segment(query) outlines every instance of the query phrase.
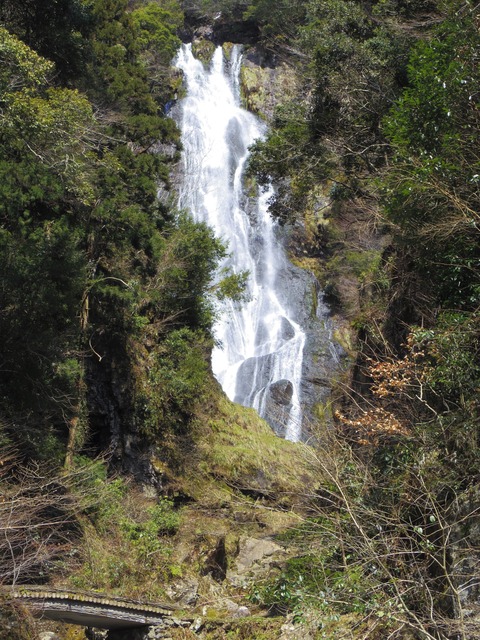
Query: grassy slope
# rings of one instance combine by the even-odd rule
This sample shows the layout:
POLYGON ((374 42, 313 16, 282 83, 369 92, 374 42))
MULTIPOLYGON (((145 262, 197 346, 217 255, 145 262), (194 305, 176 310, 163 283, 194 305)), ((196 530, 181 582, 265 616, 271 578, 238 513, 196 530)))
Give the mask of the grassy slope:
MULTIPOLYGON (((227 570, 233 570, 243 540, 249 539, 273 541, 277 535, 298 523, 305 506, 305 496, 318 482, 303 445, 291 443, 275 436, 271 429, 254 411, 230 403, 216 385, 197 420, 193 436, 194 446, 190 448, 181 470, 170 468, 159 462, 172 498, 155 498, 120 478, 106 480, 103 462, 93 467, 86 489, 97 497, 82 519, 83 538, 58 567, 56 583, 84 590, 94 590, 154 601, 173 597, 182 603, 181 594, 193 588, 197 595, 195 604, 185 605, 185 611, 207 615, 211 638, 225 637, 224 619, 231 617, 227 603, 231 601, 253 608, 248 598, 252 581, 279 571, 280 564, 272 569, 270 563, 255 565, 254 576, 242 575, 242 582, 213 578, 209 569, 220 545, 224 550, 221 561, 227 570)), ((240 637, 276 638, 283 619, 266 621, 256 618, 233 624, 242 629, 240 637)), ((79 630, 69 629, 68 638, 82 637, 79 630)))

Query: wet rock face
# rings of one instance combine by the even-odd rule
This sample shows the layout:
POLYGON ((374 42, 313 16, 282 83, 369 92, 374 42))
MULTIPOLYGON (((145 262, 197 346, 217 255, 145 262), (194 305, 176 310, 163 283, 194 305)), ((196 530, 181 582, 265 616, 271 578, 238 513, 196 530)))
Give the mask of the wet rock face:
POLYGON ((286 426, 289 414, 292 407, 293 385, 289 380, 282 379, 275 382, 267 387, 265 391, 266 405, 266 415, 269 422, 277 435, 284 438, 286 435, 286 426))
MULTIPOLYGON (((293 319, 304 328, 306 337, 303 358, 300 400, 304 416, 303 425, 304 438, 308 440, 309 434, 308 424, 315 421, 315 406, 325 404, 330 395, 332 378, 341 369, 344 353, 341 347, 335 342, 333 337, 335 328, 328 307, 323 300, 324 295, 316 278, 311 272, 287 263, 279 275, 282 293, 293 312, 293 319)), ((284 381, 279 381, 279 387, 269 390, 270 409, 273 415, 278 414, 276 431, 281 436, 282 412, 286 409, 285 401, 288 396, 288 386, 283 385, 284 381)), ((290 231, 287 227, 278 232, 284 236, 284 241, 289 241, 290 231)))
POLYGON ((280 405, 284 405, 288 406, 291 402, 293 393, 293 388, 292 383, 288 380, 280 380, 270 385, 269 389, 272 400, 276 403, 280 405))
POLYGON ((225 42, 235 42, 241 44, 252 44, 257 43, 260 35, 258 27, 253 21, 249 20, 244 21, 240 20, 230 22, 221 18, 215 22, 213 29, 213 39, 216 44, 222 44, 225 42))

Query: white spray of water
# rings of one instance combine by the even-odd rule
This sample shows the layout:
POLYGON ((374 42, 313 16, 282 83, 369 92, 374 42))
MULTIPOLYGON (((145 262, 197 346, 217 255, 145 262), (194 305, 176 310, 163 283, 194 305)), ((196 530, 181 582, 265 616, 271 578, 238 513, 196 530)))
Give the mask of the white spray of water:
POLYGON ((215 328, 215 336, 219 346, 214 349, 212 357, 213 372, 230 399, 243 405, 253 407, 276 428, 282 421, 285 438, 296 441, 300 438, 302 414, 299 396, 305 335, 300 326, 292 319, 286 300, 281 301, 278 286, 278 275, 287 261, 283 248, 276 238, 275 225, 268 213, 268 202, 272 191, 258 194, 253 211, 244 192, 243 175, 250 145, 264 134, 264 126, 258 118, 239 106, 239 72, 241 61, 241 49, 235 45, 227 66, 221 47, 217 48, 208 71, 192 54, 190 45, 183 45, 175 64, 184 71, 188 95, 181 103, 181 122, 183 153, 183 181, 180 198, 180 206, 190 211, 196 220, 205 222, 213 228, 218 236, 228 243, 229 258, 226 263, 234 272, 249 271, 248 285, 249 301, 240 307, 231 302, 226 302, 215 328))

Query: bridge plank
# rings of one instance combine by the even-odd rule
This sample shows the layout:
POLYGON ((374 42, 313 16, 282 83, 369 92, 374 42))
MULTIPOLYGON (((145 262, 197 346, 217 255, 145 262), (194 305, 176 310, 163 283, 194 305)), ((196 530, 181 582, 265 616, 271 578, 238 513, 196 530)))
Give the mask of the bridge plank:
POLYGON ((31 609, 34 614, 49 619, 79 625, 108 629, 117 629, 144 626, 162 625, 166 619, 171 618, 173 610, 179 610, 175 605, 150 603, 103 595, 84 592, 47 590, 33 587, 22 587, 10 591, 11 595, 22 602, 31 609))

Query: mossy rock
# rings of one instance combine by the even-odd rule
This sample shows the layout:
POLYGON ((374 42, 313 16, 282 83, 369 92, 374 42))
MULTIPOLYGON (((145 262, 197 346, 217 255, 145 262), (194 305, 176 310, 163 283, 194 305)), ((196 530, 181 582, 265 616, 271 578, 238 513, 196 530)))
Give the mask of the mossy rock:
POLYGON ((355 346, 353 343, 353 332, 349 325, 345 323, 345 324, 337 326, 334 332, 333 337, 336 342, 343 348, 346 353, 352 357, 356 354, 355 346))
POLYGON ((216 47, 214 43, 209 40, 203 39, 195 39, 192 44, 192 52, 194 56, 198 59, 206 66, 207 66, 211 63, 216 47))
POLYGON ((267 114, 267 109, 271 100, 269 89, 272 81, 270 71, 257 66, 242 65, 240 76, 240 82, 242 103, 245 108, 261 117, 266 118, 267 114))
POLYGON ((240 81, 241 97, 243 106, 263 119, 269 121, 272 117, 276 105, 295 97, 298 90, 298 82, 294 71, 285 65, 280 65, 274 69, 260 66, 247 59, 242 65, 240 75, 240 81))
POLYGON ((222 48, 224 55, 227 60, 230 60, 234 44, 230 42, 227 42, 223 43, 222 48))
POLYGON ((81 627, 72 625, 67 625, 67 628, 61 636, 62 640, 87 640, 85 633, 85 627, 81 627))
POLYGON ((325 282, 326 276, 324 265, 322 263, 317 257, 303 256, 299 256, 289 251, 289 258, 293 265, 297 267, 313 273, 319 282, 322 284, 325 282))

